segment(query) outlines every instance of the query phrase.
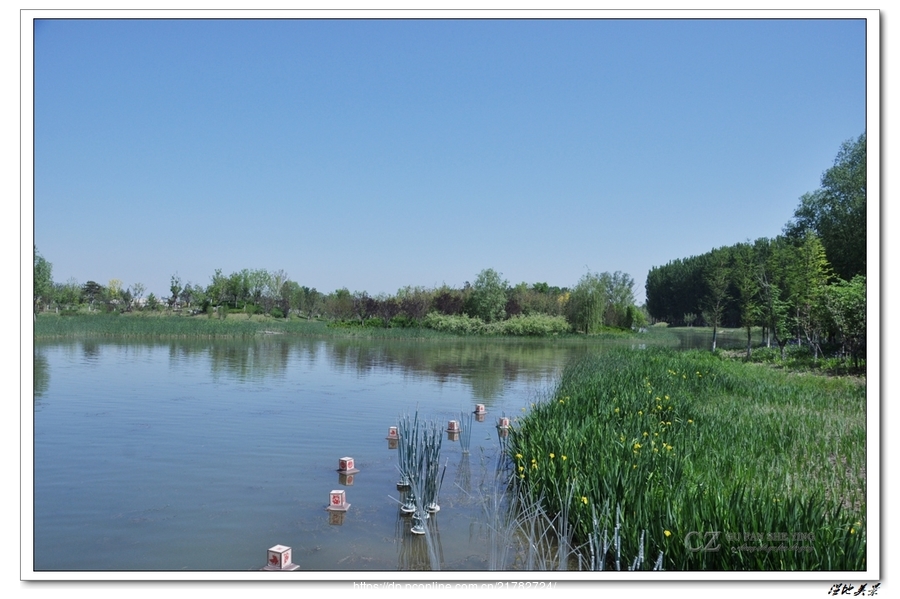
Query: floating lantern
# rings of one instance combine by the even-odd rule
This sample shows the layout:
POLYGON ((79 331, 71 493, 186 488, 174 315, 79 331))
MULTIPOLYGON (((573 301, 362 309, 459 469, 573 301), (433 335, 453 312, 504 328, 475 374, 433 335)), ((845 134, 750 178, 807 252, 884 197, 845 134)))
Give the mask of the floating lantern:
POLYGON ((398 428, 397 426, 390 426, 388 435, 386 438, 389 440, 395 440, 399 439, 398 428))
POLYGON ((263 570, 270 571, 291 571, 299 569, 299 566, 291 562, 291 548, 283 545, 275 545, 267 550, 267 563, 263 570))
POLYGON ((502 429, 508 429, 510 425, 510 419, 507 417, 501 417, 498 423, 498 427, 502 429))
POLYGON ((459 422, 455 420, 450 420, 448 424, 447 431, 447 432, 452 433, 458 433, 460 429, 459 426, 459 422))
POLYGON ((327 509, 331 511, 347 511, 351 505, 346 502, 345 490, 332 490, 330 493, 330 500, 327 509))
POLYGON ((473 412, 477 415, 482 415, 486 413, 486 410, 484 404, 476 404, 475 412, 473 412))
POLYGON ((343 457, 339 459, 339 465, 338 472, 342 474, 354 474, 360 471, 354 467, 354 459, 351 457, 343 457))

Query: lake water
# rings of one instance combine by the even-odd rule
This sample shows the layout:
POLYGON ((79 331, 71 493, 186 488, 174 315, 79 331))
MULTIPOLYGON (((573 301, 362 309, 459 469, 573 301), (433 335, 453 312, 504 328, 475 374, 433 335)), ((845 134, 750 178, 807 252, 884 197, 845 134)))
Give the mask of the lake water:
POLYGON ((364 570, 375 571, 430 569, 424 538, 410 534, 410 519, 400 515, 396 450, 388 449, 387 432, 406 413, 443 425, 482 402, 488 411, 484 422, 474 422, 470 454, 463 454, 459 443, 443 439, 441 462, 447 465, 439 502, 442 508, 431 523, 442 570, 487 570, 489 530, 483 512, 484 495, 492 489, 500 444, 496 424, 500 415, 515 416, 550 389, 564 364, 587 351, 601 351, 601 344, 509 341, 392 341, 299 339, 273 335, 253 340, 144 342, 77 341, 36 343, 34 405, 34 570, 39 571, 245 571, 264 567, 267 549, 277 544, 293 547, 293 562, 306 571, 364 570), (325 509, 332 489, 343 489, 351 506, 342 518, 325 509), (348 481, 337 474, 338 460, 345 456, 353 457, 360 472, 348 481))

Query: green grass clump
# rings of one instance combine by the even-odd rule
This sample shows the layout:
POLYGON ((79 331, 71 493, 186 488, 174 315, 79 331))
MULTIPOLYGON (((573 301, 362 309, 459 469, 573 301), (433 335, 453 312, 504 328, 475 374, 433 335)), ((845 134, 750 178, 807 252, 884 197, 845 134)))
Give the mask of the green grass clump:
MULTIPOLYGON (((549 513, 568 513, 578 541, 590 538, 593 530, 616 527, 613 516, 621 509, 623 543, 632 543, 646 530, 646 552, 664 551, 666 570, 865 570, 865 440, 865 386, 854 381, 788 373, 763 366, 726 360, 710 353, 650 349, 642 351, 612 351, 584 358, 566 369, 554 393, 513 424, 509 446, 515 477, 522 491, 543 500, 549 513)), ((622 553, 636 556, 640 547, 624 545, 622 553)))
POLYGON ((479 318, 463 314, 457 315, 448 315, 431 312, 423 321, 423 327, 462 336, 479 335, 501 335, 539 337, 565 334, 571 332, 571 327, 564 317, 542 314, 520 315, 514 316, 508 319, 490 323, 485 322, 479 318))

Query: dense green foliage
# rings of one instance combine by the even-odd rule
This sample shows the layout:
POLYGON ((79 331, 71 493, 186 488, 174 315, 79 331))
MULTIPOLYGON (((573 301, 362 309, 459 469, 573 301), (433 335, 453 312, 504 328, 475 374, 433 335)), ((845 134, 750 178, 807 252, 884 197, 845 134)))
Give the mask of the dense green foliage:
POLYGON ((505 308, 507 301, 507 289, 509 285, 506 280, 502 280, 500 274, 492 269, 484 269, 476 278, 469 300, 469 313, 487 323, 503 320, 506 316, 505 308))
POLYGON ((456 335, 504 335, 527 336, 543 336, 563 334, 569 332, 570 328, 565 318, 560 316, 550 316, 542 314, 520 315, 504 320, 487 323, 479 318, 465 315, 444 315, 432 312, 423 321, 423 326, 434 330, 452 333, 456 335))
POLYGON ((664 552, 666 570, 861 570, 866 567, 865 386, 843 379, 792 375, 766 367, 721 359, 717 354, 663 350, 621 351, 586 358, 567 369, 553 395, 516 420, 509 439, 509 453, 521 490, 540 500, 549 513, 568 513, 577 538, 583 540, 591 533, 594 514, 603 528, 614 529, 616 509, 622 510, 624 554, 637 556, 640 531, 646 531, 646 553, 664 552), (782 545, 781 535, 805 535, 801 541, 785 541, 813 549, 764 551, 757 548, 782 545), (708 541, 710 532, 718 532, 719 551, 693 551, 708 541))
POLYGON ((573 328, 594 334, 603 329, 641 327, 647 323, 646 314, 634 304, 633 279, 624 273, 592 275, 599 283, 596 293, 591 292, 591 300, 599 315, 596 323, 586 328, 579 322, 582 293, 573 304, 569 290, 543 283, 511 285, 492 269, 482 270, 472 286, 468 283, 458 289, 444 285, 436 289, 408 286, 391 295, 370 296, 365 292, 352 292, 346 287, 324 294, 290 280, 284 272, 246 269, 227 276, 216 270, 207 288, 184 281, 176 274, 171 277, 168 297, 162 299, 151 293, 144 299, 145 287, 138 282, 126 288, 120 280, 112 279, 106 287, 91 280, 81 287, 73 280, 58 286, 49 295, 62 315, 97 312, 115 314, 155 314, 162 311, 172 315, 208 314, 210 318, 242 315, 248 319, 260 314, 287 321, 294 318, 331 320, 334 327, 397 328, 427 329, 465 335, 475 334, 541 336, 571 332, 573 328))
POLYGON ((34 279, 33 284, 34 288, 33 292, 34 312, 36 313, 40 311, 44 305, 48 304, 52 296, 52 266, 38 251, 36 246, 34 246, 34 279))
MULTIPOLYGON (((750 329, 756 325, 764 328, 768 346, 775 342, 783 355, 789 342, 807 345, 816 357, 825 352, 838 352, 840 356, 858 363, 865 357, 865 330, 847 320, 846 313, 837 307, 848 282, 853 278, 865 297, 866 200, 865 139, 864 133, 858 140, 843 145, 833 167, 822 176, 822 189, 804 196, 783 236, 714 249, 703 255, 674 260, 649 272, 646 283, 647 309, 652 319, 676 325, 695 325, 699 313, 708 326, 743 327, 747 332, 747 357, 751 354, 750 329)), ((865 312, 865 300, 855 306, 865 312)))
POLYGON ((791 222, 785 228, 785 234, 792 238, 801 238, 809 231, 813 231, 822 241, 825 253, 837 276, 848 281, 858 275, 866 276, 866 163, 866 134, 862 133, 858 139, 846 141, 842 146, 832 167, 823 174, 820 189, 803 196, 791 222))
POLYGON ((626 274, 618 271, 612 274, 605 272, 600 274, 589 272, 584 275, 572 292, 568 302, 568 318, 575 330, 589 334, 598 332, 605 327, 632 328, 634 313, 633 279, 626 274))

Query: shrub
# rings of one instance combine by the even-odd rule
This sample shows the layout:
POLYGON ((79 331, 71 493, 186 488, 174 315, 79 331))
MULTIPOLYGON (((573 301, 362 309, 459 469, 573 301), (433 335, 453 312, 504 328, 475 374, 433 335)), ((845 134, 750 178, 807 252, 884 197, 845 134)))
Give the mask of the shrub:
POLYGON ((481 319, 463 314, 459 315, 452 315, 440 314, 436 312, 431 312, 425 318, 422 324, 427 328, 439 331, 460 335, 468 335, 481 334, 487 331, 487 327, 481 319))
POLYGON ((519 315, 499 323, 500 334, 523 336, 546 336, 569 332, 570 327, 565 317, 561 316, 551 316, 544 314, 534 314, 526 316, 519 315))

